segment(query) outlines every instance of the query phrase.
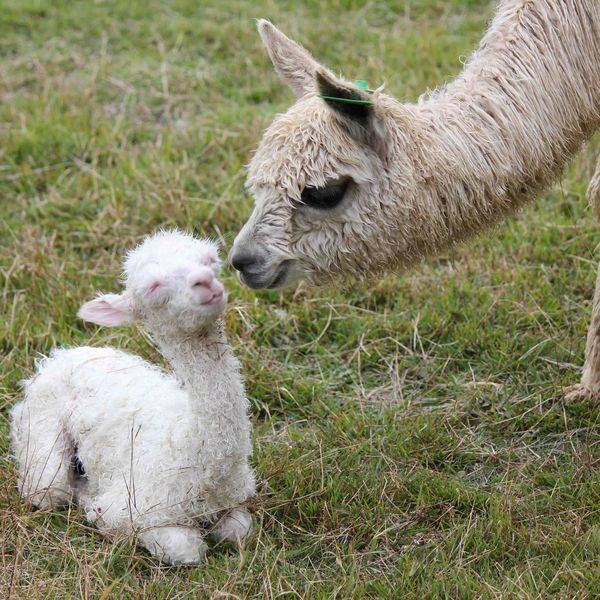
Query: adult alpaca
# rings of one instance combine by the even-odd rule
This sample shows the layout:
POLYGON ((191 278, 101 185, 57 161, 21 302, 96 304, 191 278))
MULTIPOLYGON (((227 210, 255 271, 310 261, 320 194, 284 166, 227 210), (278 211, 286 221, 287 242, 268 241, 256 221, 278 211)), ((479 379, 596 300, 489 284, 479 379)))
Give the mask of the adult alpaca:
MULTIPOLYGON (((414 104, 402 104, 378 89, 371 94, 333 74, 266 20, 259 21, 258 29, 279 76, 293 91, 298 101, 267 129, 249 166, 248 186, 255 198, 255 210, 236 238, 230 258, 244 283, 255 288, 280 287, 304 278, 317 282, 343 277, 374 276, 387 270, 400 270, 490 226, 538 195, 563 172, 563 168, 600 125, 600 3, 596 0, 503 0, 479 47, 456 79, 414 104)), ((588 355, 581 391, 600 393, 600 351, 588 355), (598 354, 596 368, 589 364, 598 354)), ((587 349, 600 347, 600 328, 591 331, 587 349)))

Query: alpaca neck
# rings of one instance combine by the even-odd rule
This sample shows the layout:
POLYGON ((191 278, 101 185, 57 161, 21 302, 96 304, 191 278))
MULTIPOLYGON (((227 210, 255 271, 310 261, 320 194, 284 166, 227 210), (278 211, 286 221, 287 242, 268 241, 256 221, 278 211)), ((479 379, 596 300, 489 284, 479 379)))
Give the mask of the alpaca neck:
MULTIPOLYGON (((419 221, 407 242, 408 254, 414 258, 437 251, 478 231, 516 210, 559 176, 566 164, 600 125, 600 12, 597 1, 560 2, 537 0, 533 2, 505 1, 478 49, 457 79, 417 105, 402 107, 396 117, 401 120, 400 129, 408 132, 417 174, 411 189, 424 190, 425 197, 414 198, 413 213, 419 221)), ((403 173, 392 168, 392 179, 403 181, 403 173)), ((406 199, 406 190, 399 189, 399 197, 406 199)))
POLYGON ((189 394, 191 411, 198 420, 201 459, 206 471, 217 486, 220 473, 225 476, 232 467, 246 460, 252 449, 248 404, 239 372, 239 365, 225 336, 223 322, 219 320, 207 330, 192 334, 154 336, 160 349, 189 394))

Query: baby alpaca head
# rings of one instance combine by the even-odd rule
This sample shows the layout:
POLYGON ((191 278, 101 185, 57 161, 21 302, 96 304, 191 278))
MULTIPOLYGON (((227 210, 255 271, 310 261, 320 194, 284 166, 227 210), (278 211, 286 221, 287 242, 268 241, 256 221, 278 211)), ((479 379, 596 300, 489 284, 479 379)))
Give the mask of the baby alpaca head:
POLYGON ((128 252, 124 261, 125 289, 121 294, 103 294, 83 305, 78 313, 79 318, 102 325, 115 326, 140 320, 154 333, 182 333, 187 334, 202 330, 213 324, 225 308, 227 296, 223 285, 218 279, 221 267, 216 244, 208 240, 202 240, 178 231, 161 231, 144 239, 139 246, 128 252))

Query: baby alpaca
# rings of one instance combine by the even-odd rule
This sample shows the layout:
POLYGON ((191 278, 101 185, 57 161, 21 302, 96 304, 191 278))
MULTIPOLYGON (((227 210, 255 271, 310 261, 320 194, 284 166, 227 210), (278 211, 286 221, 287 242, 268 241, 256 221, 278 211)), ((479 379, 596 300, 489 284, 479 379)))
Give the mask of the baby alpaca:
POLYGON ((175 231, 151 235, 127 255, 125 262, 125 290, 120 294, 104 294, 80 307, 79 317, 109 327, 140 320, 174 369, 170 375, 140 358, 112 348, 82 347, 56 350, 39 364, 37 373, 25 383, 25 398, 11 410, 12 447, 18 464, 20 492, 39 507, 61 507, 73 499, 83 507, 87 518, 104 533, 136 533, 138 542, 163 561, 172 564, 198 564, 208 548, 203 539, 209 530, 214 539, 238 542, 251 530, 251 515, 240 505, 255 493, 255 479, 247 460, 252 450, 248 404, 239 372, 239 365, 226 338, 221 317, 227 297, 219 278, 220 264, 215 244, 175 231))

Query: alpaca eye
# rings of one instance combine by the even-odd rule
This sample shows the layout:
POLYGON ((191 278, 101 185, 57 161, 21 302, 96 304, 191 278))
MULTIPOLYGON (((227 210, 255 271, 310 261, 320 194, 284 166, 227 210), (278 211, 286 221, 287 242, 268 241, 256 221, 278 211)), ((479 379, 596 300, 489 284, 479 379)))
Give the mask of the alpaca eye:
POLYGON ((312 208, 323 210, 330 210, 339 205, 344 197, 350 182, 350 178, 343 178, 336 181, 327 183, 324 187, 305 187, 301 195, 301 200, 303 204, 312 208))

